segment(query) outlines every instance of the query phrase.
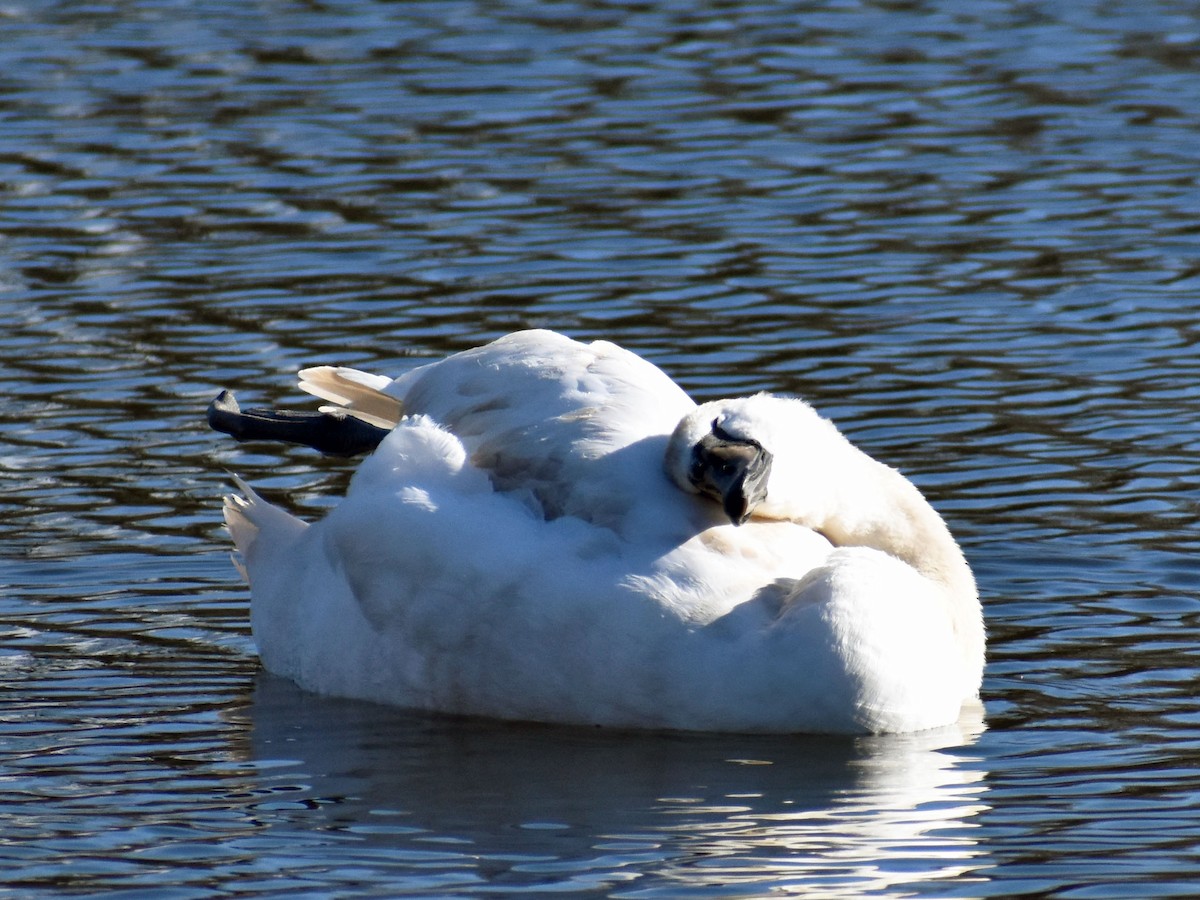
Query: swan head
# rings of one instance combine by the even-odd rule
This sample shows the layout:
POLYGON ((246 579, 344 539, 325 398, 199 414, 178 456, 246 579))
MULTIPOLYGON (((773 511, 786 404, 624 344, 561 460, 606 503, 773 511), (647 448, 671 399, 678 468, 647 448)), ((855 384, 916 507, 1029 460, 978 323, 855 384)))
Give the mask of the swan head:
MULTIPOLYGON (((798 399, 762 394, 753 397, 709 402, 699 406, 682 419, 670 439, 665 458, 665 469, 680 488, 716 499, 734 525, 740 525, 754 514, 768 518, 792 518, 791 510, 774 509, 782 502, 789 502, 797 486, 790 475, 798 451, 804 456, 808 471, 820 473, 833 445, 846 443, 833 425, 819 416, 809 405, 798 399)), ((822 490, 818 478, 804 488, 811 499, 822 490)))

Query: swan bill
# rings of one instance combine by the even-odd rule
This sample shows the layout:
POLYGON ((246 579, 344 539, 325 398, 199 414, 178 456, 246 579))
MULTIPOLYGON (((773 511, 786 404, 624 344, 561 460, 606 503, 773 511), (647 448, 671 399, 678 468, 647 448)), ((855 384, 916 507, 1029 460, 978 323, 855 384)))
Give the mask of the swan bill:
POLYGON ((756 441, 734 437, 726 432, 714 421, 712 431, 701 438, 693 447, 689 479, 696 490, 719 501, 725 513, 734 525, 742 525, 767 496, 767 485, 772 463, 772 454, 756 441))

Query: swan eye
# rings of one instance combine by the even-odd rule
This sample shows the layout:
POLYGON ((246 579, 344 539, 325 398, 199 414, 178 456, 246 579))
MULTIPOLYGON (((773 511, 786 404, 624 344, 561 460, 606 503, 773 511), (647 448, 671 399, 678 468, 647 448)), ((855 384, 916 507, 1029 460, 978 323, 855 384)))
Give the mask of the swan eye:
POLYGON ((692 447, 690 466, 688 472, 688 480, 694 486, 699 487, 708 468, 708 463, 707 454, 700 443, 692 447))

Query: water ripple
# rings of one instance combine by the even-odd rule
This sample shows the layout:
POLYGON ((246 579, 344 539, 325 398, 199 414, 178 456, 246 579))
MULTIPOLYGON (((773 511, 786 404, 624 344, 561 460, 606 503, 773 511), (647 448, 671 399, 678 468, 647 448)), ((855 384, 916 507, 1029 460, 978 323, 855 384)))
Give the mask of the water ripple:
POLYGON ((753 0, 720 6, 535 0, 498 6, 459 0, 269 4, 9 0, 0 10, 0 351, 1 669, 6 687, 0 722, 1 851, 13 890, 417 894, 565 891, 622 896, 732 896, 773 891, 939 896, 1190 894, 1194 882, 1198 547, 1197 316, 1197 17, 1179 3, 844 3, 799 11, 753 0), (204 431, 202 409, 221 386, 261 403, 291 404, 294 370, 327 361, 394 372, 528 325, 617 340, 658 362, 699 399, 766 389, 805 395, 867 450, 908 473, 946 515, 978 574, 992 642, 985 687, 989 729, 935 745, 612 736, 439 722, 320 701, 257 682, 244 592, 228 562, 217 509, 231 469, 310 517, 336 501, 353 468, 297 450, 231 445, 204 431))

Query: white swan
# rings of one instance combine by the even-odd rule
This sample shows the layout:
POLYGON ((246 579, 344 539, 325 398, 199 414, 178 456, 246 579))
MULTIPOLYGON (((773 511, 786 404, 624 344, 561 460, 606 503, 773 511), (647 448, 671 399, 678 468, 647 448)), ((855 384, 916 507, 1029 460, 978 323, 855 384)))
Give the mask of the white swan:
MULTIPOLYGON (((981 612, 970 570, 944 523, 909 481, 858 450, 802 401, 767 395, 695 405, 660 369, 608 342, 581 344, 550 331, 519 332, 391 379, 346 369, 321 368, 302 371, 300 387, 331 402, 325 424, 361 420, 376 426, 378 447, 360 466, 342 503, 312 526, 265 502, 239 480, 244 496, 226 498, 226 519, 252 588, 252 629, 265 667, 313 691, 434 711, 552 722, 695 730, 862 733, 915 731, 953 723, 978 694, 985 651, 981 612)), ((236 411, 240 437, 279 436, 253 424, 280 414, 236 411)))

